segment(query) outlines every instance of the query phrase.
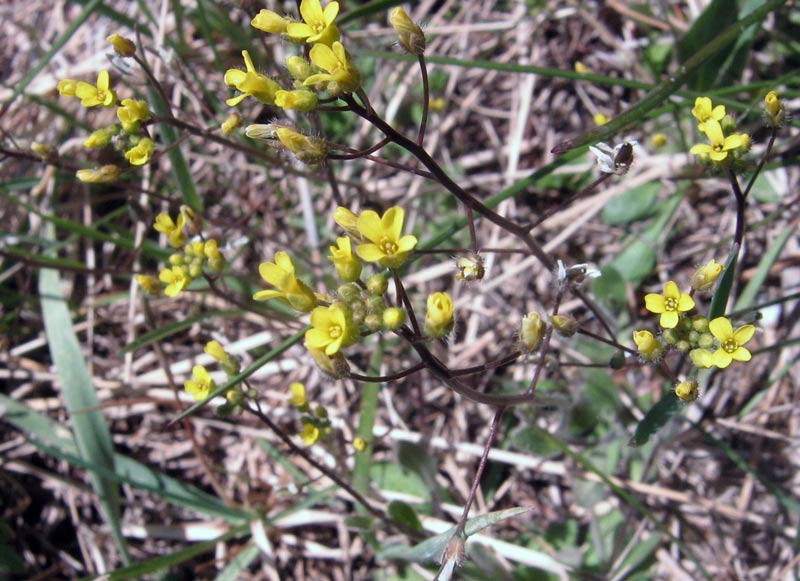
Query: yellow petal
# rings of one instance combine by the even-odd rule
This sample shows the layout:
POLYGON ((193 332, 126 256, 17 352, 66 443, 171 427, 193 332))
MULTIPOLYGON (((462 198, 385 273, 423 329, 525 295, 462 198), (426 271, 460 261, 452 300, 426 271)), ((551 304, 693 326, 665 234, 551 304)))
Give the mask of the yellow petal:
POLYGON ((751 325, 744 325, 735 331, 733 335, 735 340, 738 345, 743 345, 747 343, 753 336, 756 330, 755 326, 751 325))
POLYGON ((725 317, 718 317, 709 322, 709 328, 713 336, 721 342, 725 342, 733 337, 733 329, 730 320, 725 317))

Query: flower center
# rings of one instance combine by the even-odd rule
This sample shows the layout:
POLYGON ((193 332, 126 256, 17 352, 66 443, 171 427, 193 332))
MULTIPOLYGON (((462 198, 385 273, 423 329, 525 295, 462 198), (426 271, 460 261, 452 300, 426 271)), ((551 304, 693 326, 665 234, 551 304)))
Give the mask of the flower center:
POLYGON ((387 255, 394 255, 397 251, 397 244, 390 240, 384 237, 380 241, 379 246, 383 253, 387 255))
POLYGON ((335 340, 339 338, 342 334, 342 328, 338 325, 332 325, 331 327, 330 325, 328 332, 330 337, 335 340))
POLYGON ((678 311, 678 305, 679 301, 675 298, 665 298, 665 310, 669 312, 678 311))
POLYGON ((737 350, 739 346, 735 339, 728 339, 722 343, 721 348, 728 353, 731 354, 737 350))

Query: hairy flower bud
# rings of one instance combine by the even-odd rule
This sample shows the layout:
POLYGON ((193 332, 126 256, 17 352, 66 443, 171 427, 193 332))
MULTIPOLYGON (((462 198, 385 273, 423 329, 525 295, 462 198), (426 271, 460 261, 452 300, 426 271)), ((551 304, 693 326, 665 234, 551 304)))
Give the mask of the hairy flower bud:
POLYGON ((399 328, 406 322, 406 313, 403 309, 396 307, 389 307, 383 313, 383 324, 385 329, 390 330, 394 330, 399 328))
POLYGON ((440 339, 446 336, 453 330, 454 324, 454 317, 452 300, 448 293, 442 292, 437 292, 428 296, 427 303, 427 308, 424 329, 427 336, 436 339, 440 339))
POLYGON ((395 7, 390 14, 390 22, 398 36, 398 40, 405 50, 411 54, 420 55, 424 53, 426 46, 426 41, 424 33, 418 25, 412 21, 402 7, 395 7))
POLYGON ((113 33, 105 39, 113 46, 115 51, 119 56, 126 57, 130 57, 134 55, 136 51, 136 47, 133 41, 117 33, 113 33))
POLYGON ((675 393, 677 397, 683 401, 688 403, 696 400, 699 394, 698 384, 697 381, 691 380, 687 380, 677 384, 675 388, 675 393))
POLYGON ((572 315, 553 315, 551 318, 551 323, 555 331, 560 335, 566 337, 571 337, 577 332, 578 326, 577 320, 572 315))
POLYGON ((660 341, 654 336, 652 332, 645 330, 640 330, 633 333, 633 338, 642 359, 649 361, 657 360, 661 355, 663 350, 660 341))
POLYGON ((535 351, 540 345, 546 330, 546 325, 537 312, 530 312, 522 318, 519 334, 520 342, 519 346, 521 351, 528 353, 535 351))
POLYGON ((472 253, 468 255, 456 258, 456 264, 458 271, 456 275, 457 280, 465 282, 471 282, 477 280, 481 280, 485 274, 482 257, 476 253, 472 253))

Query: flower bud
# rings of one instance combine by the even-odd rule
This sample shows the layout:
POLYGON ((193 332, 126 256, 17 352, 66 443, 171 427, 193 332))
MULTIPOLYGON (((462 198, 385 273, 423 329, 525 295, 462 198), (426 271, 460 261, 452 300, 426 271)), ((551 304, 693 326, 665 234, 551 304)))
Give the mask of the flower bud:
POLYGON ((288 71, 293 78, 298 81, 301 82, 305 81, 313 72, 311 65, 307 60, 299 56, 292 56, 286 59, 286 64, 288 71))
POLYGON ((437 292, 428 296, 427 301, 427 308, 424 329, 426 335, 435 339, 440 339, 446 336, 453 330, 454 324, 454 317, 452 300, 448 293, 442 292, 437 292))
POLYGON ((48 144, 44 144, 39 142, 33 142, 31 145, 31 151, 38 156, 43 160, 48 161, 57 159, 58 154, 58 150, 53 146, 48 144))
POLYGON ((768 122, 768 123, 774 127, 780 127, 783 123, 785 119, 785 114, 784 105, 777 92, 771 91, 765 96, 765 110, 768 122))
POLYGON ((149 295, 160 295, 163 289, 163 286, 159 280, 152 276, 146 275, 136 275, 135 279, 141 288, 149 295))
POLYGON ((275 93, 275 104, 285 110, 295 110, 303 112, 314 110, 318 102, 318 98, 316 94, 308 90, 302 89, 291 91, 280 90, 275 93))
POLYGON ((116 165, 107 165, 93 169, 84 169, 76 171, 76 178, 81 181, 87 183, 108 183, 116 181, 119 179, 120 171, 116 165))
POLYGON ((645 330, 641 330, 633 332, 633 339, 636 345, 640 355, 645 361, 654 361, 660 358, 663 351, 660 341, 654 336, 652 332, 645 330))
POLYGON ((340 206, 336 208, 333 214, 333 218, 337 225, 338 225, 357 241, 363 241, 363 238, 357 227, 358 215, 347 208, 340 206))
POLYGON ((383 313, 383 324, 385 329, 390 330, 395 330, 401 327, 406 322, 406 313, 403 309, 396 307, 389 307, 383 313))
POLYGON ((698 315, 692 319, 691 326, 692 324, 692 329, 700 333, 706 333, 709 329, 709 323, 708 318, 701 315, 698 315))
MULTIPOLYGON (((96 148, 103 147, 109 144, 112 138, 117 132, 112 125, 112 128, 105 128, 94 131, 83 143, 84 147, 89 148, 96 148)), ((117 125, 116 129, 118 129, 117 125)))
POLYGON ((456 275, 457 280, 465 282, 471 282, 477 280, 481 280, 485 274, 482 257, 476 253, 469 254, 471 255, 456 258, 456 264, 458 271, 456 275))
POLYGON ((328 153, 328 145, 324 140, 304 135, 288 127, 277 127, 275 131, 275 135, 282 145, 293 154, 300 161, 308 165, 314 165, 326 160, 328 153))
POLYGON ((371 313, 366 316, 364 321, 364 325, 368 330, 373 332, 381 330, 383 327, 383 323, 382 316, 376 313, 371 313))
POLYGON ((426 41, 425 36, 420 27, 412 21, 402 7, 395 7, 390 14, 390 22, 398 36, 399 42, 407 52, 417 55, 422 55, 426 47, 426 41))
POLYGON ((373 274, 367 281, 366 285, 369 293, 374 296, 381 296, 386 293, 388 286, 388 280, 383 274, 373 274))
POLYGON ((696 400, 699 394, 698 384, 697 381, 691 380, 687 380, 677 384, 675 388, 675 393, 678 398, 685 402, 689 403, 696 400))
POLYGON ((730 114, 726 114, 719 123, 721 127, 725 136, 731 135, 736 132, 737 126, 735 119, 730 114))
POLYGON ((572 315, 553 315, 550 319, 554 329, 559 335, 566 337, 571 337, 577 332, 578 326, 577 320, 572 315))
POLYGON ((339 286, 337 290, 338 295, 345 303, 352 304, 361 299, 361 289, 357 283, 348 283, 339 286))
POLYGON ((298 382, 294 382, 290 384, 289 388, 292 395, 288 399, 290 404, 302 410, 308 409, 308 402, 305 384, 298 382))
POLYGON ((225 134, 229 134, 231 133, 242 124, 242 117, 238 113, 234 112, 227 116, 221 125, 221 131, 225 134))
POLYGON ((270 10, 265 9, 261 9, 259 13, 251 20, 251 26, 265 32, 275 34, 282 34, 286 32, 288 23, 289 21, 285 18, 270 10))
POLYGON ((75 97, 78 85, 78 81, 71 79, 65 79, 60 81, 57 85, 57 90, 61 96, 75 97))
POLYGON ((685 352, 691 349, 691 345, 689 341, 684 339, 685 340, 680 340, 675 344, 675 348, 680 351, 685 352))
POLYGON ((126 57, 130 57, 134 55, 136 51, 136 47, 133 41, 117 33, 113 33, 105 39, 110 43, 111 43, 115 51, 119 56, 126 57))
POLYGON ((544 336, 546 329, 546 324, 541 319, 538 313, 532 311, 522 318, 519 334, 520 342, 520 350, 527 353, 535 351, 539 346, 544 336))
POLYGON ((701 333, 697 340, 697 346, 704 349, 711 349, 714 345, 714 336, 710 333, 701 333))
POLYGON ((315 349, 309 348, 307 344, 306 347, 320 370, 329 377, 336 379, 340 379, 349 375, 350 371, 350 367, 343 354, 338 352, 331 356, 328 356, 323 349, 315 349))

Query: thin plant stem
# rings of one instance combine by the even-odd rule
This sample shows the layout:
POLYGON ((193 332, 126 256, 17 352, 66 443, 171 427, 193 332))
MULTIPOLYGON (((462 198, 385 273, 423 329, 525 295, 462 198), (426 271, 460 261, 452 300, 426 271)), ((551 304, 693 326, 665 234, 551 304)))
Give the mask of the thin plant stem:
POLYGON ((424 140, 428 119, 430 102, 430 93, 428 73, 424 55, 423 53, 418 56, 423 88, 423 107, 422 116, 418 133, 417 144, 422 148, 424 140))

